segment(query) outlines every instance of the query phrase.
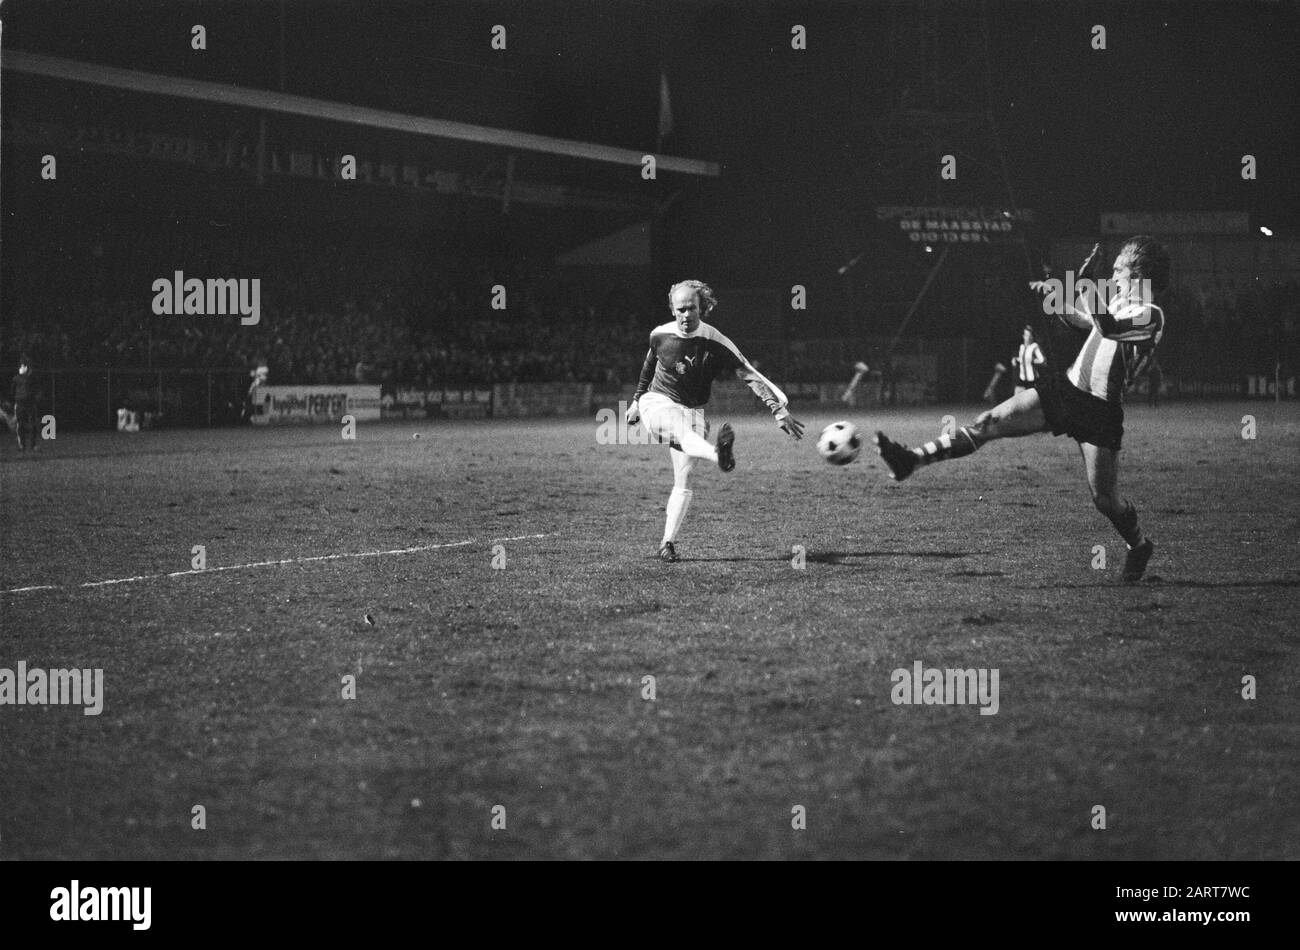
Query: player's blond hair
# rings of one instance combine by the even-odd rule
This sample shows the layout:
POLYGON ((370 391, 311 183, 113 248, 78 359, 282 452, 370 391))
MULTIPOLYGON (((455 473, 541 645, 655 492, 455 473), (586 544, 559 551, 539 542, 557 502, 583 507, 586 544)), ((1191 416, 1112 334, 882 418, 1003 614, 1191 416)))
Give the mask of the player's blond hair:
POLYGON ((1131 275, 1139 279, 1149 280, 1154 293, 1159 293, 1168 287, 1170 276, 1171 264, 1169 252, 1162 243, 1150 235, 1136 235, 1126 240, 1117 258, 1128 258, 1131 275))
POLYGON ((708 315, 717 305, 717 301, 710 286, 699 280, 691 279, 678 282, 670 287, 669 294, 669 301, 671 306, 673 294, 680 288, 685 288, 693 291, 701 303, 701 318, 708 315))

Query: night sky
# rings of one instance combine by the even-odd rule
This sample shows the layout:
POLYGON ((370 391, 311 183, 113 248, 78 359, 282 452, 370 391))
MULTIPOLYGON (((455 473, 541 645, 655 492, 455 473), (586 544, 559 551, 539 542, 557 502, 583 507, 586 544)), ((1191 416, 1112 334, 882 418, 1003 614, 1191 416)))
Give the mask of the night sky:
MULTIPOLYGON (((987 108, 995 118, 1016 202, 1039 213, 1051 234, 1091 234, 1105 210, 1245 210, 1283 236, 1300 233, 1297 4, 1276 2, 1180 3, 744 4, 533 0, 519 3, 284 4, 284 84, 288 91, 409 112, 650 150, 656 135, 660 65, 669 77, 676 128, 664 151, 721 162, 724 174, 704 198, 695 223, 714 232, 724 227, 739 253, 760 260, 800 253, 829 260, 858 246, 874 226, 873 208, 883 204, 1004 192, 994 165, 959 164, 960 187, 941 188, 926 154, 900 177, 887 175, 878 140, 896 108, 987 108), (962 67, 976 43, 982 11, 990 54, 962 67), (1260 180, 1244 183, 1239 172, 1243 154, 1256 155, 1260 180), (489 49, 489 32, 499 22, 509 30, 506 52, 489 49), (808 50, 790 49, 790 27, 797 22, 808 29, 808 50), (1106 26, 1107 50, 1090 48, 1092 25, 1106 26), (957 87, 935 97, 930 83, 954 79, 957 87)), ((281 16, 277 3, 29 3, 4 7, 4 47, 271 89, 280 84, 281 16), (199 55, 188 48, 188 27, 197 21, 208 26, 209 50, 199 55)))

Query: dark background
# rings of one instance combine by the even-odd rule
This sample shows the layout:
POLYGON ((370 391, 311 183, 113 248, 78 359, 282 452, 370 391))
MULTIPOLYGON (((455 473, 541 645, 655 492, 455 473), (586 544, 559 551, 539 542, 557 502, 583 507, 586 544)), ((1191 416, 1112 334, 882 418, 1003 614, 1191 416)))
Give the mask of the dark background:
MULTIPOLYGON (((664 282, 694 274, 726 287, 809 288, 809 312, 785 328, 785 336, 891 335, 934 260, 874 216, 879 204, 1010 204, 1036 213, 1028 248, 957 249, 909 333, 987 337, 991 347, 1015 332, 1032 300, 1018 298, 1053 237, 1096 235, 1101 211, 1246 211, 1282 239, 1300 231, 1296 3, 673 3, 665 2, 199 3, 29 3, 5 5, 4 47, 153 72, 209 80, 647 151, 656 150, 661 68, 669 80, 674 126, 661 151, 719 163, 718 180, 666 174, 647 186, 633 169, 518 152, 520 177, 619 190, 657 208, 656 260, 643 308, 660 307, 664 282), (899 119, 908 111, 974 113, 990 120, 982 129, 954 127, 929 144, 899 119), (939 180, 938 154, 958 153, 958 181, 939 180), (189 29, 196 22, 207 26, 207 51, 191 50, 189 29), (790 48, 791 24, 807 27, 808 49, 790 48), (1242 155, 1257 157, 1258 180, 1241 180, 1242 155), (507 50, 490 49, 491 28, 507 26, 507 50), (1106 26, 1106 50, 1091 49, 1092 25, 1106 26), (863 262, 845 279, 836 269, 864 250, 863 262)), ((632 217, 501 214, 489 205, 442 207, 426 199, 371 188, 360 199, 333 183, 250 183, 100 156, 54 198, 8 149, 3 197, 9 264, 32 232, 82 221, 108 242, 130 241, 134 233, 207 222, 305 241, 337 242, 339 231, 405 243, 413 257, 433 258, 445 245, 539 261, 629 223, 632 217)), ((195 103, 43 81, 7 71, 4 107, 31 116, 44 111, 201 130, 217 110, 195 103)), ((423 142, 419 147, 464 170, 501 169, 505 150, 465 155, 451 142, 423 142)), ((331 145, 326 131, 305 123, 292 134, 331 145)), ((350 140, 381 142, 385 136, 362 128, 350 140)))
MULTIPOLYGON (((633 148, 654 147, 660 64, 668 71, 676 123, 669 152, 721 162, 727 213, 781 235, 853 238, 879 200, 871 171, 872 131, 908 88, 922 96, 921 53, 902 24, 987 12, 991 101, 1021 205, 1047 211, 1062 231, 1092 230, 1098 212, 1109 209, 1266 211, 1279 228, 1297 226, 1297 19, 1295 3, 1222 3, 756 4, 625 2, 284 4, 284 89, 316 97, 633 148), (1240 155, 1256 154, 1262 174, 1253 184, 1239 179, 1240 155), (507 51, 489 49, 490 28, 499 22, 509 30, 507 51), (808 50, 790 49, 792 23, 808 27, 808 50), (1107 26, 1107 50, 1089 48, 1091 25, 1107 26)), ((279 88, 281 13, 276 3, 29 2, 6 5, 4 46, 130 68, 271 89, 279 88), (208 27, 208 52, 190 51, 187 29, 197 21, 208 27)))

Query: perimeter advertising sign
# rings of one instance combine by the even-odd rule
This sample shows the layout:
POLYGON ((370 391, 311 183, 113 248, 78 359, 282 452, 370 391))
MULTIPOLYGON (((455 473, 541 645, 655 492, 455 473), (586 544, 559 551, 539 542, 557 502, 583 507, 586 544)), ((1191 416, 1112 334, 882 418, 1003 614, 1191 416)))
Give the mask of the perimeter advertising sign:
POLYGON ((252 395, 253 408, 252 423, 261 425, 290 424, 339 423, 344 415, 352 415, 356 421, 378 421, 381 417, 379 385, 347 385, 333 386, 321 385, 287 386, 276 385, 256 387, 252 395))
POLYGON ((877 219, 895 228, 912 242, 930 244, 999 244, 1018 237, 1034 219, 1033 212, 1023 208, 1015 211, 995 208, 956 206, 883 206, 876 209, 877 219))
POLYGON ((1249 233, 1249 215, 1245 212, 1189 212, 1167 213, 1137 212, 1107 212, 1100 215, 1100 230, 1102 234, 1115 235, 1151 234, 1155 235, 1196 234, 1219 235, 1244 234, 1249 233))

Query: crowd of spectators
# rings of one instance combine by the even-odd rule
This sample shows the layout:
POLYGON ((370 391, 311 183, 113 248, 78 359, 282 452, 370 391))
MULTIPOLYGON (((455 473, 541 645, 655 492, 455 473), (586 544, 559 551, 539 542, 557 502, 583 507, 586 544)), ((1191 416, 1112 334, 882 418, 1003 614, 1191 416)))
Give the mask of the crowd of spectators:
MULTIPOLYGON (((6 278, 7 315, 0 333, 0 358, 10 367, 26 352, 41 369, 80 368, 219 369, 245 372, 264 362, 274 383, 323 384, 362 382, 423 389, 541 381, 589 382, 607 389, 634 381, 641 365, 645 330, 666 316, 631 295, 594 294, 546 265, 530 266, 527 254, 471 251, 452 242, 430 249, 395 246, 375 234, 277 240, 260 233, 238 233, 212 222, 199 228, 176 228, 151 236, 102 228, 75 241, 20 248, 6 278), (238 316, 154 315, 152 281, 180 269, 187 277, 260 278, 261 321, 256 326, 242 326, 238 316)), ((1161 356, 1166 373, 1270 372, 1277 358, 1294 372, 1297 355, 1297 281, 1210 279, 1171 287, 1163 300, 1169 322, 1161 356)), ((840 378, 858 354, 799 344, 770 353, 756 342, 749 354, 790 379, 840 378)))
POLYGON ((306 384, 364 382, 425 388, 533 381, 575 381, 613 387, 635 376, 641 360, 639 341, 655 317, 619 295, 595 296, 552 271, 528 267, 503 255, 494 262, 449 247, 422 257, 364 240, 277 244, 256 238, 177 232, 168 236, 167 253, 129 241, 97 240, 70 254, 59 248, 31 256, 41 263, 11 284, 12 304, 0 343, 6 364, 29 352, 42 368, 242 369, 265 362, 272 382, 306 384), (177 268, 187 277, 260 278, 260 322, 243 326, 238 316, 154 315, 152 281, 172 277, 177 268))
POLYGON ((1297 330, 1300 323, 1300 284, 1295 280, 1235 279, 1210 279, 1171 286, 1161 300, 1167 316, 1166 336, 1161 348, 1161 361, 1166 371, 1228 377, 1244 372, 1270 375, 1278 360, 1288 372, 1295 374, 1300 353, 1297 330))

